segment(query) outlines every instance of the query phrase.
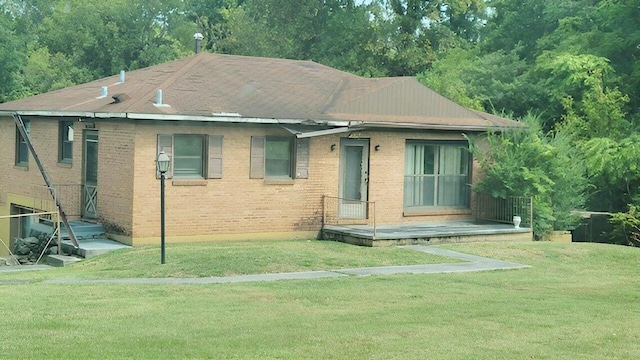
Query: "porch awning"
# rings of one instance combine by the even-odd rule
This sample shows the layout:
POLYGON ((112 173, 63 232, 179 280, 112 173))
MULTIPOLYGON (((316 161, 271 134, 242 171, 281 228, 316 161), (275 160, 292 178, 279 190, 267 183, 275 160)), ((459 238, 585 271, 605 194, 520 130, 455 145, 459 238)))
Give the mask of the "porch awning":
POLYGON ((281 125, 282 129, 283 128, 298 138, 307 138, 327 135, 343 133, 357 131, 361 131, 366 128, 360 127, 327 127, 296 125, 281 125))

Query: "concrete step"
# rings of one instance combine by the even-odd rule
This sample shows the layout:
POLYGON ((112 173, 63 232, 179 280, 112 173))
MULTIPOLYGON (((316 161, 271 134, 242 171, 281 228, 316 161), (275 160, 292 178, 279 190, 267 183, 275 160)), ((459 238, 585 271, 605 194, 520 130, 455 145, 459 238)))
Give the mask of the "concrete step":
POLYGON ((48 265, 56 267, 64 267, 82 260, 79 258, 74 256, 60 255, 47 255, 45 262, 48 265))
MULTIPOLYGON (((101 238, 104 237, 105 231, 101 223, 94 223, 83 221, 71 221, 69 223, 75 235, 77 240, 97 238, 101 238)), ((66 228, 62 225, 61 237, 64 239, 70 239, 66 228)))
POLYGON ((84 258, 90 258, 104 254, 110 251, 127 248, 130 248, 130 246, 105 238, 93 238, 89 239, 78 240, 79 249, 75 249, 70 240, 62 240, 62 250, 66 253, 71 253, 84 258))
MULTIPOLYGON (((95 223, 79 220, 77 221, 70 221, 69 224, 73 230, 77 240, 100 238, 105 238, 105 230, 101 223, 95 223)), ((31 225, 31 229, 42 233, 51 234, 54 229, 54 224, 40 223, 31 225)), ((68 232, 65 226, 61 224, 61 235, 62 239, 70 240, 68 232)))

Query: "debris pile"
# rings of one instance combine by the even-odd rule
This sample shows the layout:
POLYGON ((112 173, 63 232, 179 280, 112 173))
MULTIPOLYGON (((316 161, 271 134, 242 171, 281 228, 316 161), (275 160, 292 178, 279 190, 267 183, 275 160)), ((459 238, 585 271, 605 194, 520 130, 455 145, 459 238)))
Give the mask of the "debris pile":
POLYGON ((56 238, 52 239, 49 243, 50 235, 42 232, 31 231, 30 236, 25 238, 14 238, 11 245, 11 251, 18 262, 23 265, 30 265, 35 264, 44 252, 43 256, 50 254, 56 254, 58 251, 57 242, 56 238))

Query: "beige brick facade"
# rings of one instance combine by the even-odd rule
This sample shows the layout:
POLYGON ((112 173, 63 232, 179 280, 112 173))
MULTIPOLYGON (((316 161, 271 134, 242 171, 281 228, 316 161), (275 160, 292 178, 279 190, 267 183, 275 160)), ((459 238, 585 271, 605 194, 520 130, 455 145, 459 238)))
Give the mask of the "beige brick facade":
MULTIPOLYGON (((58 163, 58 119, 32 119, 31 136, 34 146, 54 184, 80 184, 82 180, 83 131, 87 127, 99 133, 98 168, 98 220, 103 223, 113 238, 132 245, 157 242, 160 235, 160 181, 156 178, 155 165, 158 134, 202 134, 223 136, 223 175, 221 179, 192 180, 166 179, 166 233, 168 242, 226 239, 295 238, 316 236, 321 227, 323 211, 323 195, 338 196, 340 170, 340 138, 348 137, 349 133, 319 136, 310 138, 309 175, 307 179, 276 182, 249 178, 251 136, 293 136, 277 125, 225 124, 166 121, 148 122, 144 121, 118 120, 75 123, 73 162, 69 164, 58 163)), ((361 131, 350 135, 369 140, 369 180, 368 199, 374 203, 377 224, 471 219, 471 210, 443 211, 405 214, 403 209, 404 157, 406 139, 465 141, 460 132, 412 131, 361 131)), ((10 199, 16 199, 18 195, 30 199, 36 196, 30 190, 31 185, 44 183, 32 158, 27 169, 15 165, 15 126, 11 118, 0 118, 0 216, 10 213, 10 199)), ((8 222, 0 220, 0 239, 9 238, 8 222)))

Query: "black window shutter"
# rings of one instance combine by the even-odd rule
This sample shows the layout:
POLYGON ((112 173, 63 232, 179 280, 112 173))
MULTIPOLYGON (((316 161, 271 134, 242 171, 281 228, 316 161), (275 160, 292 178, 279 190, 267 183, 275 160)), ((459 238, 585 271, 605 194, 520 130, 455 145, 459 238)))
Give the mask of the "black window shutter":
POLYGON ((208 175, 207 177, 211 179, 222 179, 222 168, 223 156, 222 152, 223 146, 223 135, 209 135, 208 148, 208 164, 207 171, 208 175))
POLYGON ((302 138, 300 139, 296 139, 296 165, 295 177, 302 179, 307 179, 309 171, 310 149, 310 138, 302 138))
POLYGON ((259 136, 252 136, 251 139, 250 171, 250 178, 264 178, 265 149, 265 137, 259 136))

